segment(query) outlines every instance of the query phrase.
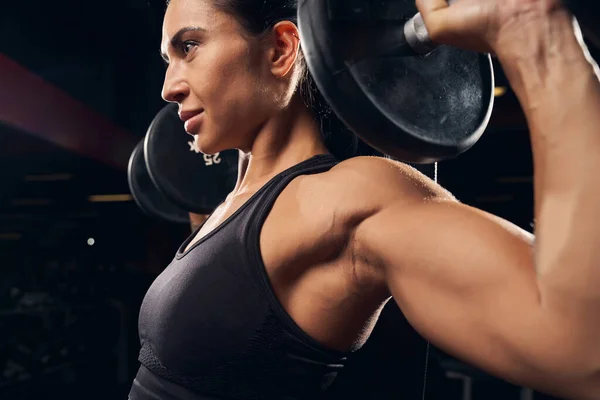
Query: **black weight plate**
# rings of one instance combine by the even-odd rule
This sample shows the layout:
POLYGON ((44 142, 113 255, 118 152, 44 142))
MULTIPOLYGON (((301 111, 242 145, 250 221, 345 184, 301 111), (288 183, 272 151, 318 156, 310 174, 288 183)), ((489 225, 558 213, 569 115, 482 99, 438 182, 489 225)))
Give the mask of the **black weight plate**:
POLYGON ((152 180, 157 188, 172 202, 182 208, 198 214, 209 214, 220 204, 233 189, 237 180, 238 150, 230 150, 214 155, 206 155, 197 153, 191 149, 190 143, 194 138, 185 132, 184 126, 177 113, 177 105, 169 104, 162 109, 153 120, 148 130, 145 141, 144 150, 148 171, 152 180))
POLYGON ((156 187, 152 181, 148 173, 143 149, 144 141, 141 141, 135 148, 130 157, 128 167, 128 180, 130 191, 136 203, 144 212, 158 218, 177 223, 189 223, 189 214, 167 200, 161 192, 156 187))
POLYGON ((428 56, 417 56, 402 50, 403 24, 417 13, 414 0, 376 1, 304 0, 299 3, 299 25, 303 47, 309 68, 320 90, 340 119, 367 143, 376 149, 394 158, 413 163, 428 163, 454 157, 472 147, 482 135, 489 121, 493 106, 494 81, 491 57, 447 46, 441 46, 428 56))

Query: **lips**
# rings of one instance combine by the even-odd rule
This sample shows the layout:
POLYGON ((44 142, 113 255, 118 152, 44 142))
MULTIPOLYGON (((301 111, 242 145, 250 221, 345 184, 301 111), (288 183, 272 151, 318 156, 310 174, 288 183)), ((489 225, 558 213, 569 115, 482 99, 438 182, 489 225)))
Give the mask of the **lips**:
POLYGON ((202 108, 201 110, 189 111, 183 111, 179 113, 179 117, 184 123, 184 127, 186 132, 193 135, 197 133, 199 129, 204 110, 202 108))

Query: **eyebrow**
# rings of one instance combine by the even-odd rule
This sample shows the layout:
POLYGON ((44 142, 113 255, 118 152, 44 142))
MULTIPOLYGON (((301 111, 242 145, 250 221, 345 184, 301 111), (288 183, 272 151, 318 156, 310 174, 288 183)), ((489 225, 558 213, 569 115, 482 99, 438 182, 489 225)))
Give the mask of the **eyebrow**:
MULTIPOLYGON (((170 43, 171 48, 178 48, 182 41, 182 37, 185 33, 190 32, 206 32, 206 30, 200 27, 188 26, 189 27, 184 27, 177 31, 177 33, 171 38, 170 43)), ((168 64, 168 58, 161 48, 160 54, 164 61, 168 64)))

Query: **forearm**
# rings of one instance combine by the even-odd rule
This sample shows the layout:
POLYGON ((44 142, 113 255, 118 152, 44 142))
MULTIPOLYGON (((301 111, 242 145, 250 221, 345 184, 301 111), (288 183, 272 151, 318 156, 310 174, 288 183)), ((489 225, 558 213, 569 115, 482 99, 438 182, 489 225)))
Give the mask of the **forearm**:
POLYGON ((557 12, 545 23, 531 23, 528 28, 529 43, 520 49, 510 49, 499 57, 527 117, 530 130, 534 160, 536 234, 535 255, 541 297, 544 307, 556 312, 589 333, 590 343, 595 342, 600 332, 600 257, 600 180, 597 175, 600 170, 600 85, 591 62, 586 58, 573 30, 572 24, 565 12, 557 12))

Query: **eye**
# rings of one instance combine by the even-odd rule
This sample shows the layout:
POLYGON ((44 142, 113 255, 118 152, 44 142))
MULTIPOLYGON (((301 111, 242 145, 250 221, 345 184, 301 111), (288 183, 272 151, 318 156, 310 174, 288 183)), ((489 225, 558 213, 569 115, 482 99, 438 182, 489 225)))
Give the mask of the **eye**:
POLYGON ((183 54, 188 55, 191 50, 198 45, 198 43, 193 41, 184 41, 181 45, 181 52, 182 50, 183 54))

